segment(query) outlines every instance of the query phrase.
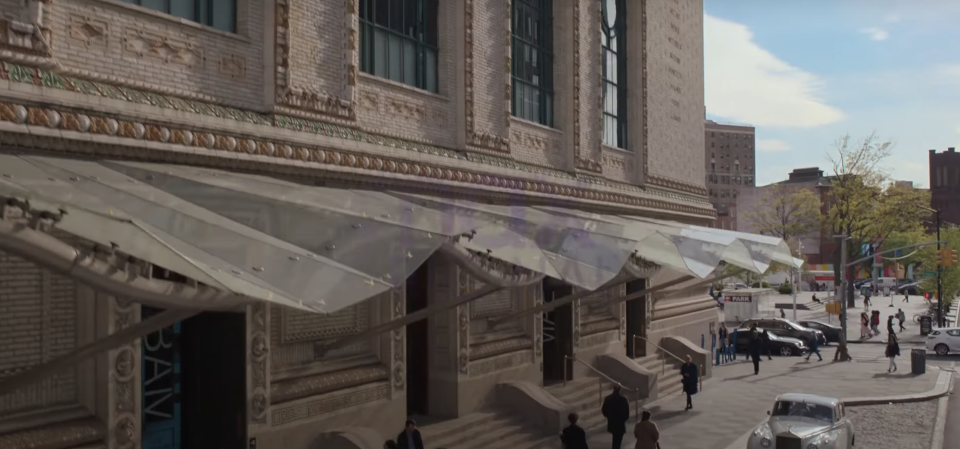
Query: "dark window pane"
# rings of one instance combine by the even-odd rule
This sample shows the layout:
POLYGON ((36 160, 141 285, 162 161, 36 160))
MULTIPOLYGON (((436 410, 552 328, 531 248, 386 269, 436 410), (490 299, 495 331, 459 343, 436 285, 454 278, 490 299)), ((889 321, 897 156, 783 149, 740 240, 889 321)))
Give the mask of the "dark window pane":
POLYGON ((211 14, 212 18, 211 26, 222 31, 232 32, 236 32, 236 0, 212 0, 211 14))
POLYGON ((424 13, 424 43, 435 47, 439 44, 438 35, 438 0, 426 0, 425 3, 426 9, 424 13))
POLYGON ((166 13, 171 13, 167 8, 167 4, 166 0, 140 0, 139 4, 144 7, 147 8, 166 13))
POLYGON ((405 33, 404 26, 405 11, 404 0, 390 0, 389 23, 389 28, 394 31, 403 34, 405 33))
POLYGON ((374 23, 385 28, 389 28, 390 6, 391 0, 372 0, 374 7, 374 23))

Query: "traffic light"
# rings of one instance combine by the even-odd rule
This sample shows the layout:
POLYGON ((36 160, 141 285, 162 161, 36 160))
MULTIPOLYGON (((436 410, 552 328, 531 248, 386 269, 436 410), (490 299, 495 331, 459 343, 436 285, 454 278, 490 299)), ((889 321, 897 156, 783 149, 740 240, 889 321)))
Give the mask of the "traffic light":
POLYGON ((943 267, 947 267, 954 266, 958 264, 958 254, 956 250, 947 249, 943 249, 937 252, 937 265, 943 267))
POLYGON ((944 266, 956 266, 958 263, 958 252, 955 250, 947 249, 945 251, 944 258, 943 263, 944 261, 944 266))

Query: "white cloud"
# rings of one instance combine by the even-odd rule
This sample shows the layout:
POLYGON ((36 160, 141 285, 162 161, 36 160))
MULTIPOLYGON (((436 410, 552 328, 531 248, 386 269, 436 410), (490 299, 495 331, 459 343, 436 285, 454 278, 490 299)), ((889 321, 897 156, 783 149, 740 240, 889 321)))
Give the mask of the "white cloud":
POLYGON ((860 33, 868 36, 871 40, 878 41, 886 41, 889 37, 889 32, 885 30, 878 27, 867 27, 859 30, 860 33))
POLYGON ((785 141, 773 139, 758 139, 756 142, 756 148, 761 151, 768 152, 780 152, 789 151, 790 149, 789 145, 785 141))
POLYGON ((845 117, 841 111, 827 104, 821 97, 822 83, 816 76, 784 62, 754 42, 752 32, 744 25, 704 15, 705 75, 706 106, 709 113, 733 121, 750 123, 760 127, 785 128, 811 128, 834 123, 845 117))

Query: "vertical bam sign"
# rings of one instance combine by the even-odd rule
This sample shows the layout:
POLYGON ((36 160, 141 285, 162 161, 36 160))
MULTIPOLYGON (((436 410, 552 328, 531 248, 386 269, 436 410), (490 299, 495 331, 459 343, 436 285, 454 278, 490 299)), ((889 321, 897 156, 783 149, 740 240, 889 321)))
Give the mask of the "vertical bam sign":
MULTIPOLYGON (((179 323, 148 335, 142 339, 142 412, 143 426, 142 449, 181 449, 180 361, 179 338, 181 325, 179 323)), ((144 320, 147 316, 157 314, 158 310, 143 307, 144 320)))

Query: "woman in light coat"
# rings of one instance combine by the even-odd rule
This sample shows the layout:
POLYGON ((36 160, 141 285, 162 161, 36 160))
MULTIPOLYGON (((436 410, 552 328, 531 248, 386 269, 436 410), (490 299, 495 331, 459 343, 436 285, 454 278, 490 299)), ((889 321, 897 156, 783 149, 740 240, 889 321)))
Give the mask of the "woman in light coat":
POLYGON ((656 424, 650 421, 651 415, 649 411, 643 411, 641 415, 641 420, 635 425, 634 434, 637 440, 635 445, 635 449, 659 449, 659 443, 658 443, 660 434, 656 424))

